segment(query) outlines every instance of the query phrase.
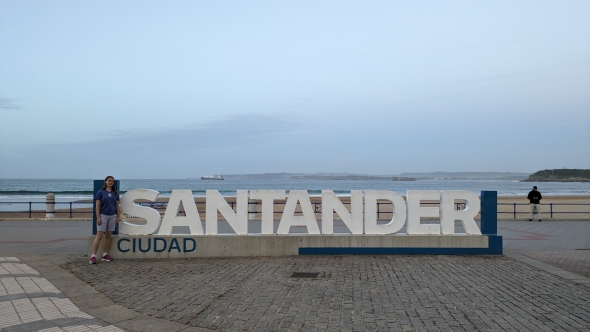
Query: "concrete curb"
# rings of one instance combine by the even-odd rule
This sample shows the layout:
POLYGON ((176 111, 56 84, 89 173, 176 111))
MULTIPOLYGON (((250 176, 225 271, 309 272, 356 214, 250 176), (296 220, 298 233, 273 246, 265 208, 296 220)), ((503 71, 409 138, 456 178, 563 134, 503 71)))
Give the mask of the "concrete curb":
POLYGON ((539 269, 565 279, 590 288, 590 279, 575 273, 569 272, 562 269, 540 261, 534 259, 523 255, 517 251, 504 251, 504 256, 514 259, 539 269))
POLYGON ((58 254, 32 255, 16 255, 20 260, 36 270, 56 287, 82 311, 86 313, 126 331, 148 332, 169 331, 212 331, 208 329, 188 326, 178 323, 141 314, 115 303, 110 299, 73 275, 59 266, 62 264, 74 261, 78 262, 86 260, 86 255, 74 255, 58 254))

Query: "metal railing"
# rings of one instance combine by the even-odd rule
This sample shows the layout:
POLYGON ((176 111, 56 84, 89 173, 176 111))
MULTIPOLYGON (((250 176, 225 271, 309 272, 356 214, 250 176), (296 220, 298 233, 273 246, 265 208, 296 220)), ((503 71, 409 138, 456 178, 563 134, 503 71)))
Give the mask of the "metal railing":
POLYGON ((47 204, 53 204, 56 208, 53 213, 57 216, 59 214, 64 214, 69 215, 69 219, 73 218, 73 214, 88 213, 92 218, 92 212, 87 212, 75 211, 78 207, 75 206, 87 205, 86 208, 92 208, 92 203, 88 202, 80 202, 76 201, 64 202, 54 202, 50 203, 46 202, 34 202, 31 201, 27 202, 0 202, 0 205, 12 205, 16 204, 27 205, 26 209, 23 209, 15 211, 4 211, 0 210, 0 217, 4 214, 17 214, 21 213, 29 216, 27 218, 32 218, 33 213, 38 213, 43 214, 47 213, 45 209, 47 204), (41 209, 33 209, 34 204, 36 206, 42 205, 44 207, 41 209), (58 205, 65 205, 65 207, 58 211, 58 205))
MULTIPOLYGON (((28 218, 32 218, 33 214, 45 214, 45 209, 37 209, 33 209, 33 206, 43 206, 43 208, 48 204, 55 204, 55 209, 54 213, 56 218, 61 214, 69 215, 72 219, 74 214, 87 214, 89 218, 92 218, 92 211, 76 211, 77 206, 87 205, 84 207, 92 209, 92 203, 72 201, 68 202, 54 202, 52 203, 27 201, 29 202, 0 202, 0 205, 24 205, 25 207, 17 211, 0 211, 0 218, 5 214, 23 214, 28 216, 28 218), (58 209, 60 205, 66 208, 58 209)), ((586 206, 590 207, 590 204, 584 203, 544 203, 540 206, 548 206, 549 210, 540 213, 549 213, 551 220, 555 215, 564 214, 590 214, 590 208, 586 211, 557 211, 553 208, 564 206, 586 206)), ((515 220, 518 215, 529 214, 529 211, 519 211, 517 206, 528 206, 528 203, 497 203, 498 207, 503 206, 512 206, 511 211, 498 211, 498 214, 512 214, 515 220)), ((165 210, 167 207, 167 202, 142 202, 137 204, 143 206, 147 206, 159 210, 165 210)), ((392 202, 377 202, 377 215, 378 219, 382 214, 392 214, 392 211, 383 211, 382 206, 391 206, 392 202)), ((313 202, 312 204, 314 213, 322 213, 322 202, 313 202)), ((461 210, 465 208, 465 203, 455 203, 456 209, 461 210)), ((261 213, 255 207, 253 212, 250 208, 248 214, 254 214, 261 213)), ((438 205, 441 203, 435 202, 424 202, 423 205, 438 205)), ((235 210, 235 202, 228 202, 231 208, 235 210)), ((260 202, 248 202, 249 206, 261 204, 260 202)), ((285 205, 287 202, 275 202, 274 205, 285 205)), ((196 202, 197 205, 205 205, 205 202, 196 202)), ((350 205, 350 202, 343 202, 344 205, 350 205)), ((301 210, 294 213, 302 214, 301 210)), ((203 208, 198 211, 204 211, 203 208)))
MULTIPOLYGON (((549 212, 543 212, 539 211, 538 213, 549 213, 552 219, 554 214, 583 214, 587 213, 590 214, 590 211, 584 211, 580 212, 574 211, 554 211, 554 206, 590 206, 590 204, 578 203, 542 203, 538 205, 545 206, 549 206, 549 212)), ((530 211, 517 211, 517 206, 530 206, 530 203, 497 203, 498 205, 509 206, 513 207, 513 211, 501 211, 503 212, 498 211, 498 214, 512 214, 515 220, 517 218, 517 214, 530 214, 530 211)))
MULTIPOLYGON (((554 214, 590 214, 590 204, 578 203, 548 203, 546 204, 540 204, 550 206, 550 218, 554 218, 554 214), (577 212, 575 211, 554 211, 553 206, 569 206, 571 205, 580 205, 589 207, 588 211, 577 212)), ((499 205, 507 205, 514 206, 514 212, 508 212, 498 211, 497 214, 508 214, 506 213, 514 214, 515 220, 517 214, 528 214, 529 212, 516 211, 516 205, 524 205, 528 206, 530 204, 522 203, 496 203, 499 205)), ((157 210, 165 210, 167 207, 167 203, 163 202, 154 203, 152 202, 143 202, 138 205, 151 207, 157 210)), ((382 211, 381 206, 386 205, 392 206, 392 202, 377 202, 377 219, 383 214, 392 214, 394 211, 382 211)), ((314 202, 312 204, 314 213, 322 213, 322 202, 314 202)), ((454 203, 455 207, 457 211, 465 209, 467 203, 454 203)), ((422 202, 421 205, 441 205, 437 202, 422 202)), ((248 206, 262 204, 258 202, 248 202, 248 206)), ((261 211, 250 211, 249 209, 248 214, 259 214, 261 211)), ((228 202, 228 203, 234 211, 235 202, 228 202)), ((287 202, 275 202, 274 205, 285 205, 287 202)), ((205 202, 196 202, 197 205, 205 205, 205 202)), ((345 205, 350 205, 350 202, 341 202, 345 205)), ((295 211, 296 214, 301 214, 301 211, 295 211)), ((185 211, 180 211, 182 215, 185 211)), ((546 211, 541 213, 547 213, 546 211)))

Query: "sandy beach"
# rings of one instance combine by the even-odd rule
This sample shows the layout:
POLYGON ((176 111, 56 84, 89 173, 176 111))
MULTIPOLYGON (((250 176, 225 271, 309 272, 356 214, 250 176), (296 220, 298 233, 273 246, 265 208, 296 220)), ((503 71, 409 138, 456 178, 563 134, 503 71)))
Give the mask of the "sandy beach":
MULTIPOLYGON (((590 220, 590 196, 545 196, 541 202, 541 219, 546 220, 590 220)), ((525 196, 499 196, 498 201, 498 220, 529 220, 529 203, 525 196)), ((73 208, 70 213, 70 209, 56 209, 55 220, 87 220, 92 219, 92 208, 73 208)), ((29 211, 19 212, 0 212, 0 220, 44 220, 46 211, 36 210, 29 215, 29 211)), ((385 201, 379 203, 379 219, 385 220, 391 217, 392 205, 385 201)), ((311 197, 312 207, 316 213, 316 218, 321 220, 321 197, 311 197)), ((205 197, 196 197, 195 201, 203 222, 205 218, 205 197)), ((274 210, 276 219, 280 219, 285 201, 275 201, 274 210)), ((162 204, 156 207, 163 216, 168 198, 158 198, 157 202, 162 204)), ((261 206, 259 201, 256 205, 256 219, 260 219, 261 206)), ((342 196, 341 199, 349 209, 349 196, 342 196)), ((225 197, 229 204, 235 202, 235 197, 225 197)), ((437 206, 437 202, 425 202, 424 206, 437 206)), ((128 218, 129 220, 138 221, 138 218, 128 218)), ((299 205, 296 212, 301 212, 299 205)), ((250 206, 252 213, 254 206, 250 206)), ((124 220, 128 217, 124 215, 124 220)), ((79 202, 88 202, 88 200, 79 202)))

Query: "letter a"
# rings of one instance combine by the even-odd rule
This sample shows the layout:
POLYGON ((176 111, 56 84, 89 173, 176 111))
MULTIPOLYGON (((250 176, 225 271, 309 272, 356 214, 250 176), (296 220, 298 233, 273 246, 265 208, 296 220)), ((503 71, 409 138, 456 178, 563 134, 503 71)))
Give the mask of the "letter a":
POLYGON ((289 234, 290 228, 292 226, 306 226, 309 234, 321 234, 311 205, 310 199, 306 190, 291 190, 288 196, 284 211, 277 230, 277 234, 289 234), (296 207, 298 200, 300 203, 303 216, 294 216, 296 207))
POLYGON ((172 235, 172 226, 189 226, 191 235, 202 235, 204 234, 202 225, 192 192, 189 190, 173 190, 161 225, 158 234, 161 235, 172 235), (184 206, 185 216, 178 216, 181 204, 184 206))

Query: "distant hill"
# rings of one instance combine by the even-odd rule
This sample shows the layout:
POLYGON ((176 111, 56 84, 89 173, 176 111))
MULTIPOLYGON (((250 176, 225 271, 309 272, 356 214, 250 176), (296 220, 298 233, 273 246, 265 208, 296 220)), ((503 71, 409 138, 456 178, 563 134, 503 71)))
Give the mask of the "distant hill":
POLYGON ((402 177, 416 178, 418 180, 432 179, 445 180, 522 180, 527 178, 530 173, 506 172, 446 172, 438 171, 440 172, 418 173, 403 173, 399 175, 402 177))
POLYGON ((224 175, 225 180, 247 180, 254 181, 258 180, 263 181, 284 181, 289 180, 290 177, 294 175, 300 175, 300 173, 287 173, 284 172, 280 173, 272 173, 250 174, 236 174, 224 175))
POLYGON ((590 182, 590 169, 548 169, 536 172, 532 174, 526 179, 525 179, 520 182, 590 182))
POLYGON ((317 173, 313 174, 305 173, 289 173, 283 172, 281 173, 241 174, 237 174, 223 175, 226 180, 273 181, 302 180, 387 180, 404 181, 423 180, 431 180, 435 179, 440 180, 523 180, 527 178, 530 173, 501 172, 441 172, 419 173, 408 173, 380 175, 374 175, 347 173, 317 173))
POLYGON ((289 173, 284 172, 280 173, 272 173, 250 174, 236 174, 224 175, 225 180, 238 180, 261 181, 286 181, 291 179, 295 177, 316 177, 336 176, 340 177, 351 176, 355 176, 358 174, 344 173, 318 173, 314 174, 300 173, 289 173))

